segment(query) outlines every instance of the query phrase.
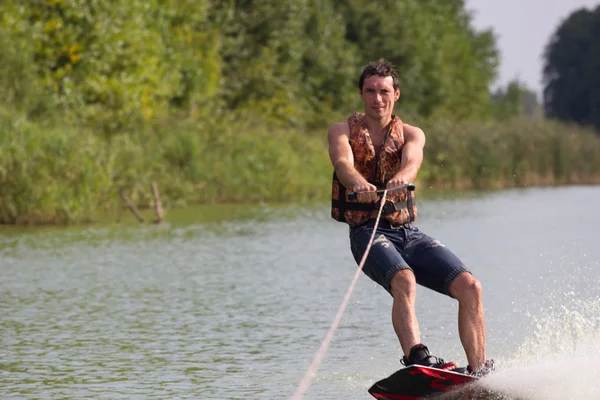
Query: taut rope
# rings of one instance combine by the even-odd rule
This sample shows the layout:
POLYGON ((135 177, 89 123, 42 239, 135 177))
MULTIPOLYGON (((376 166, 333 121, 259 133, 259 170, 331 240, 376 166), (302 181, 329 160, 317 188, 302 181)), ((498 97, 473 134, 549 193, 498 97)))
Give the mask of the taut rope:
POLYGON ((313 360, 304 377, 297 389, 291 400, 301 400, 309 386, 312 379, 315 375, 319 365, 323 357, 324 356, 342 317, 352 292, 353 291, 363 267, 369 252, 377 230, 380 218, 386 198, 387 193, 387 189, 384 189, 382 197, 380 207, 369 243, 364 253, 360 263, 343 300, 333 322, 313 360))

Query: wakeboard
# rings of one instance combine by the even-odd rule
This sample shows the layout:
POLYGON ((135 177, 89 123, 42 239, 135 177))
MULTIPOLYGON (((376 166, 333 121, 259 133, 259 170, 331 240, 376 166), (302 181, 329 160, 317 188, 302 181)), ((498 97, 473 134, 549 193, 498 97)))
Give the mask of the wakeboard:
POLYGON ((411 366, 401 369, 386 378, 375 383, 368 391, 372 396, 380 400, 415 400, 429 397, 453 390, 462 385, 476 381, 478 378, 461 372, 465 369, 451 370, 445 370, 429 367, 417 365, 411 365, 411 366))

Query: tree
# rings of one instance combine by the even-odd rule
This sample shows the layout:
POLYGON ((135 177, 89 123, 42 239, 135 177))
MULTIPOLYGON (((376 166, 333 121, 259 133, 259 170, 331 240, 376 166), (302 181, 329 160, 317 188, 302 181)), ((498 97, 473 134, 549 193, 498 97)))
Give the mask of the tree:
MULTIPOLYGON (((66 113, 94 125, 108 134, 121 130, 129 123, 165 114, 170 105, 191 109, 213 104, 220 78, 220 61, 217 49, 217 33, 208 26, 208 0, 134 0, 123 2, 112 0, 93 1, 81 0, 63 1, 7 0, 0 3, 0 34, 7 32, 15 43, 24 43, 35 68, 34 86, 42 88, 66 113)), ((6 61, 0 58, 0 71, 6 61)), ((13 70, 13 76, 17 77, 21 72, 13 70)))
POLYGON ((493 112, 494 116, 498 119, 503 119, 516 116, 524 116, 530 118, 538 117, 541 113, 539 104, 536 93, 517 80, 513 80, 504 88, 499 88, 492 94, 493 112))
POLYGON ((362 68, 368 61, 384 58, 394 63, 400 76, 402 94, 400 102, 402 114, 459 119, 490 116, 491 105, 488 87, 495 77, 498 59, 492 31, 475 32, 463 0, 383 0, 376 2, 360 0, 132 0, 124 2, 115 0, 0 0, 0 44, 5 56, 0 59, 0 94, 22 109, 26 104, 39 115, 40 104, 54 104, 73 125, 88 124, 110 136, 117 132, 134 131, 137 125, 174 116, 206 120, 232 116, 241 120, 261 119, 270 123, 309 128, 319 127, 360 107, 357 83, 362 68), (20 82, 29 83, 45 96, 44 101, 26 101, 42 97, 20 82))
POLYGON ((471 25, 472 16, 468 13, 463 0, 446 1, 430 0, 384 0, 376 2, 367 2, 360 0, 338 1, 338 7, 346 22, 347 40, 357 46, 356 56, 362 65, 368 61, 382 57, 392 61, 396 66, 400 76, 401 92, 400 106, 423 116, 442 116, 460 119, 483 116, 490 111, 489 85, 495 79, 498 62, 498 53, 493 32, 489 30, 478 32, 471 25))
POLYGON ((375 3, 362 0, 236 0, 228 2, 215 2, 214 13, 226 17, 218 18, 222 36, 221 54, 225 65, 223 95, 229 109, 250 109, 262 115, 270 115, 287 122, 310 121, 320 126, 318 119, 332 111, 345 113, 360 106, 357 84, 362 67, 369 61, 384 58, 394 63, 400 76, 402 94, 400 104, 404 113, 425 116, 443 116, 460 119, 490 115, 489 85, 495 77, 498 60, 495 39, 491 31, 476 32, 471 25, 471 19, 462 0, 443 2, 435 0, 383 0, 375 3))
POLYGON ((548 117, 566 121, 576 122, 583 125, 593 125, 600 130, 600 39, 600 5, 594 10, 581 9, 572 13, 569 17, 565 19, 552 36, 545 50, 544 79, 544 108, 548 117))
POLYGON ((223 62, 223 83, 221 93, 226 108, 260 115, 274 122, 278 120, 288 124, 302 125, 307 121, 336 108, 348 98, 347 94, 353 87, 351 78, 355 76, 356 61, 352 56, 354 49, 345 42, 343 19, 335 13, 331 0, 234 0, 229 2, 214 1, 213 20, 218 21, 221 45, 220 52, 223 62))

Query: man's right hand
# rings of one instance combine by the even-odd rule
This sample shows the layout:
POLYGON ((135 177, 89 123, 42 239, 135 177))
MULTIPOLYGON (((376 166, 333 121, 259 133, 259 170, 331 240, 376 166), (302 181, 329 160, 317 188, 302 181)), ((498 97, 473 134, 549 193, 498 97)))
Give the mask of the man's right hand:
POLYGON ((378 195, 376 186, 373 185, 367 182, 363 182, 365 183, 361 183, 354 185, 353 190, 356 194, 356 198, 358 202, 366 203, 371 202, 377 202, 379 199, 379 195, 378 195))

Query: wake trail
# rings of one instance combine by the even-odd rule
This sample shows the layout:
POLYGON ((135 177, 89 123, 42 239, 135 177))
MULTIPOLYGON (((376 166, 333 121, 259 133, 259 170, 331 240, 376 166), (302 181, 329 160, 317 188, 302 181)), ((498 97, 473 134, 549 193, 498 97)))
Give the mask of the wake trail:
POLYGON ((536 319, 537 331, 522 344, 511 358, 497 360, 497 371, 473 385, 466 386, 454 392, 435 397, 440 400, 484 399, 491 400, 554 400, 577 399, 600 399, 600 347, 600 300, 594 301, 576 301, 569 305, 551 311, 536 319))

